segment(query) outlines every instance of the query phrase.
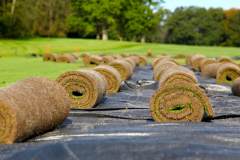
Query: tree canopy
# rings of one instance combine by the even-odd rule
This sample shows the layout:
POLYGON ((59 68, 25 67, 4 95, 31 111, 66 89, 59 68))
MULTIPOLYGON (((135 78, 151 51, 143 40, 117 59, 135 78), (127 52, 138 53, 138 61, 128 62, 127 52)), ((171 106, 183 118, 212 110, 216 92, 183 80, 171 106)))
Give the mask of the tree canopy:
POLYGON ((94 38, 106 40, 109 39, 121 40, 140 41, 183 44, 198 45, 212 45, 235 46, 240 46, 240 9, 223 10, 222 8, 213 8, 207 9, 199 7, 181 7, 172 12, 161 7, 163 0, 46 0, 0 0, 0 38, 22 38, 35 36, 52 37, 67 37, 94 38))

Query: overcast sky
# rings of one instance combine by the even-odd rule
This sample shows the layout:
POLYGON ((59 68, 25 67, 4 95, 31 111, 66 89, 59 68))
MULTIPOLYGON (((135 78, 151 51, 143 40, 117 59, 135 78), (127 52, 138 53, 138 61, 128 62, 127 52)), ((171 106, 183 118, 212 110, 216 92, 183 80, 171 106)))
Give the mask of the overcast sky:
POLYGON ((161 5, 163 6, 163 7, 168 9, 173 10, 178 7, 185 6, 197 6, 209 8, 210 7, 221 7, 225 9, 236 8, 240 8, 240 0, 165 0, 165 3, 161 5))

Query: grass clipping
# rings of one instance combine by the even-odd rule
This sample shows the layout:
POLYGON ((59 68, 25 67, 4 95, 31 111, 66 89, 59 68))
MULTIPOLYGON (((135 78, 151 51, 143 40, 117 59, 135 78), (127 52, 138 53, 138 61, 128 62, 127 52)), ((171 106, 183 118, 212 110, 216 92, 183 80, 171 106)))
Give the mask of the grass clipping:
POLYGON ((205 94, 196 84, 186 83, 172 83, 172 84, 162 87, 158 90, 155 93, 151 98, 150 103, 150 111, 153 118, 156 122, 188 122, 186 121, 195 122, 200 122, 206 116, 210 118, 214 116, 214 115, 211 104, 208 98, 205 94))
POLYGON ((71 71, 64 73, 58 77, 57 81, 66 89, 71 100, 72 106, 72 108, 77 109, 87 109, 92 108, 101 102, 102 98, 105 96, 106 90, 106 81, 104 77, 99 73, 93 70, 89 70, 85 69, 87 70, 71 71))
POLYGON ((64 88, 54 81, 49 80, 44 78, 30 78, 25 80, 17 82, 17 83, 9 87, 0 90, 0 143, 9 144, 27 139, 27 138, 41 134, 51 130, 63 122, 68 115, 70 107, 70 101, 64 88))
POLYGON ((108 65, 100 65, 93 69, 98 72, 105 77, 107 84, 107 94, 110 94, 118 92, 121 84, 121 76, 119 72, 114 68, 108 65))
POLYGON ((227 84, 231 85, 233 82, 233 81, 239 77, 240 77, 240 69, 237 65, 230 63, 225 63, 220 65, 217 71, 216 82, 219 84, 227 84))

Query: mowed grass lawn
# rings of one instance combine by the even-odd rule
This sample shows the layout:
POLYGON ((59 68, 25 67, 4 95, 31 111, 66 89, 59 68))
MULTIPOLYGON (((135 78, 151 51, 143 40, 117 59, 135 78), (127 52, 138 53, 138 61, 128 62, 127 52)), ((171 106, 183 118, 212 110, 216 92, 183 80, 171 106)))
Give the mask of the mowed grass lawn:
MULTIPOLYGON (((157 55, 160 54, 165 54, 172 55, 183 54, 187 55, 197 53, 206 55, 210 57, 221 56, 240 56, 240 48, 228 47, 208 47, 192 46, 176 45, 154 44, 144 44, 132 42, 105 41, 95 40, 71 39, 61 38, 35 38, 37 39, 17 40, 0 40, 0 72, 1 76, 0 81, 0 87, 8 85, 17 81, 28 77, 37 76, 42 76, 47 77, 51 79, 55 79, 58 75, 66 71, 79 69, 84 67, 81 61, 74 64, 70 64, 47 62, 43 62, 41 57, 35 58, 29 56, 34 53, 38 54, 51 53, 59 53, 59 54, 71 52, 86 53, 84 52, 95 54, 111 54, 130 53, 145 54, 148 49, 152 49, 153 53, 157 55)), ((185 60, 179 60, 182 62, 185 60)))
POLYGON ((222 55, 223 56, 238 56, 240 52, 240 48, 228 47, 213 47, 197 46, 175 45, 160 44, 152 43, 148 43, 144 44, 132 42, 109 41, 93 40, 77 39, 57 38, 34 38, 36 39, 18 40, 0 40, 0 56, 25 56, 29 55, 33 53, 37 53, 42 54, 48 52, 60 53, 73 52, 79 52, 100 53, 104 53, 108 54, 117 53, 137 53, 141 54, 146 53, 147 49, 152 49, 154 54, 168 54, 172 55, 183 54, 193 54, 198 53, 213 57, 214 56, 222 55))

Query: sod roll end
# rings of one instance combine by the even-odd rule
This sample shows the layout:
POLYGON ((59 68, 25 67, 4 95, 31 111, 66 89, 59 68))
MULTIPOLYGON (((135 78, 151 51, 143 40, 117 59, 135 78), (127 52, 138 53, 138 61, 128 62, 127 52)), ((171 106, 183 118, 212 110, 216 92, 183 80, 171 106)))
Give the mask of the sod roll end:
POLYGON ((188 122, 186 121, 195 122, 201 122, 205 115, 211 119, 214 115, 211 104, 209 101, 208 97, 202 91, 199 87, 194 84, 184 83, 176 83, 174 84, 163 87, 156 91, 154 95, 151 97, 150 104, 150 111, 153 118, 156 122, 188 122))
POLYGON ((217 72, 217 75, 216 80, 218 84, 229 84, 231 85, 235 79, 238 79, 236 78, 240 77, 240 69, 237 65, 230 63, 223 63, 225 64, 221 64, 217 72))
POLYGON ((106 80, 101 74, 96 71, 88 69, 85 70, 73 71, 66 72, 61 75, 57 78, 57 80, 66 90, 71 100, 72 104, 72 108, 77 109, 87 109, 95 107, 98 103, 100 103, 103 97, 105 96, 107 84, 106 85, 106 80))
POLYGON ((67 116, 69 112, 70 106, 70 101, 64 88, 54 81, 49 80, 44 78, 30 78, 25 80, 17 82, 17 83, 6 88, 0 90, 0 143, 9 144, 27 139, 27 138, 38 135, 44 133, 53 129, 58 125, 62 123, 67 116))

